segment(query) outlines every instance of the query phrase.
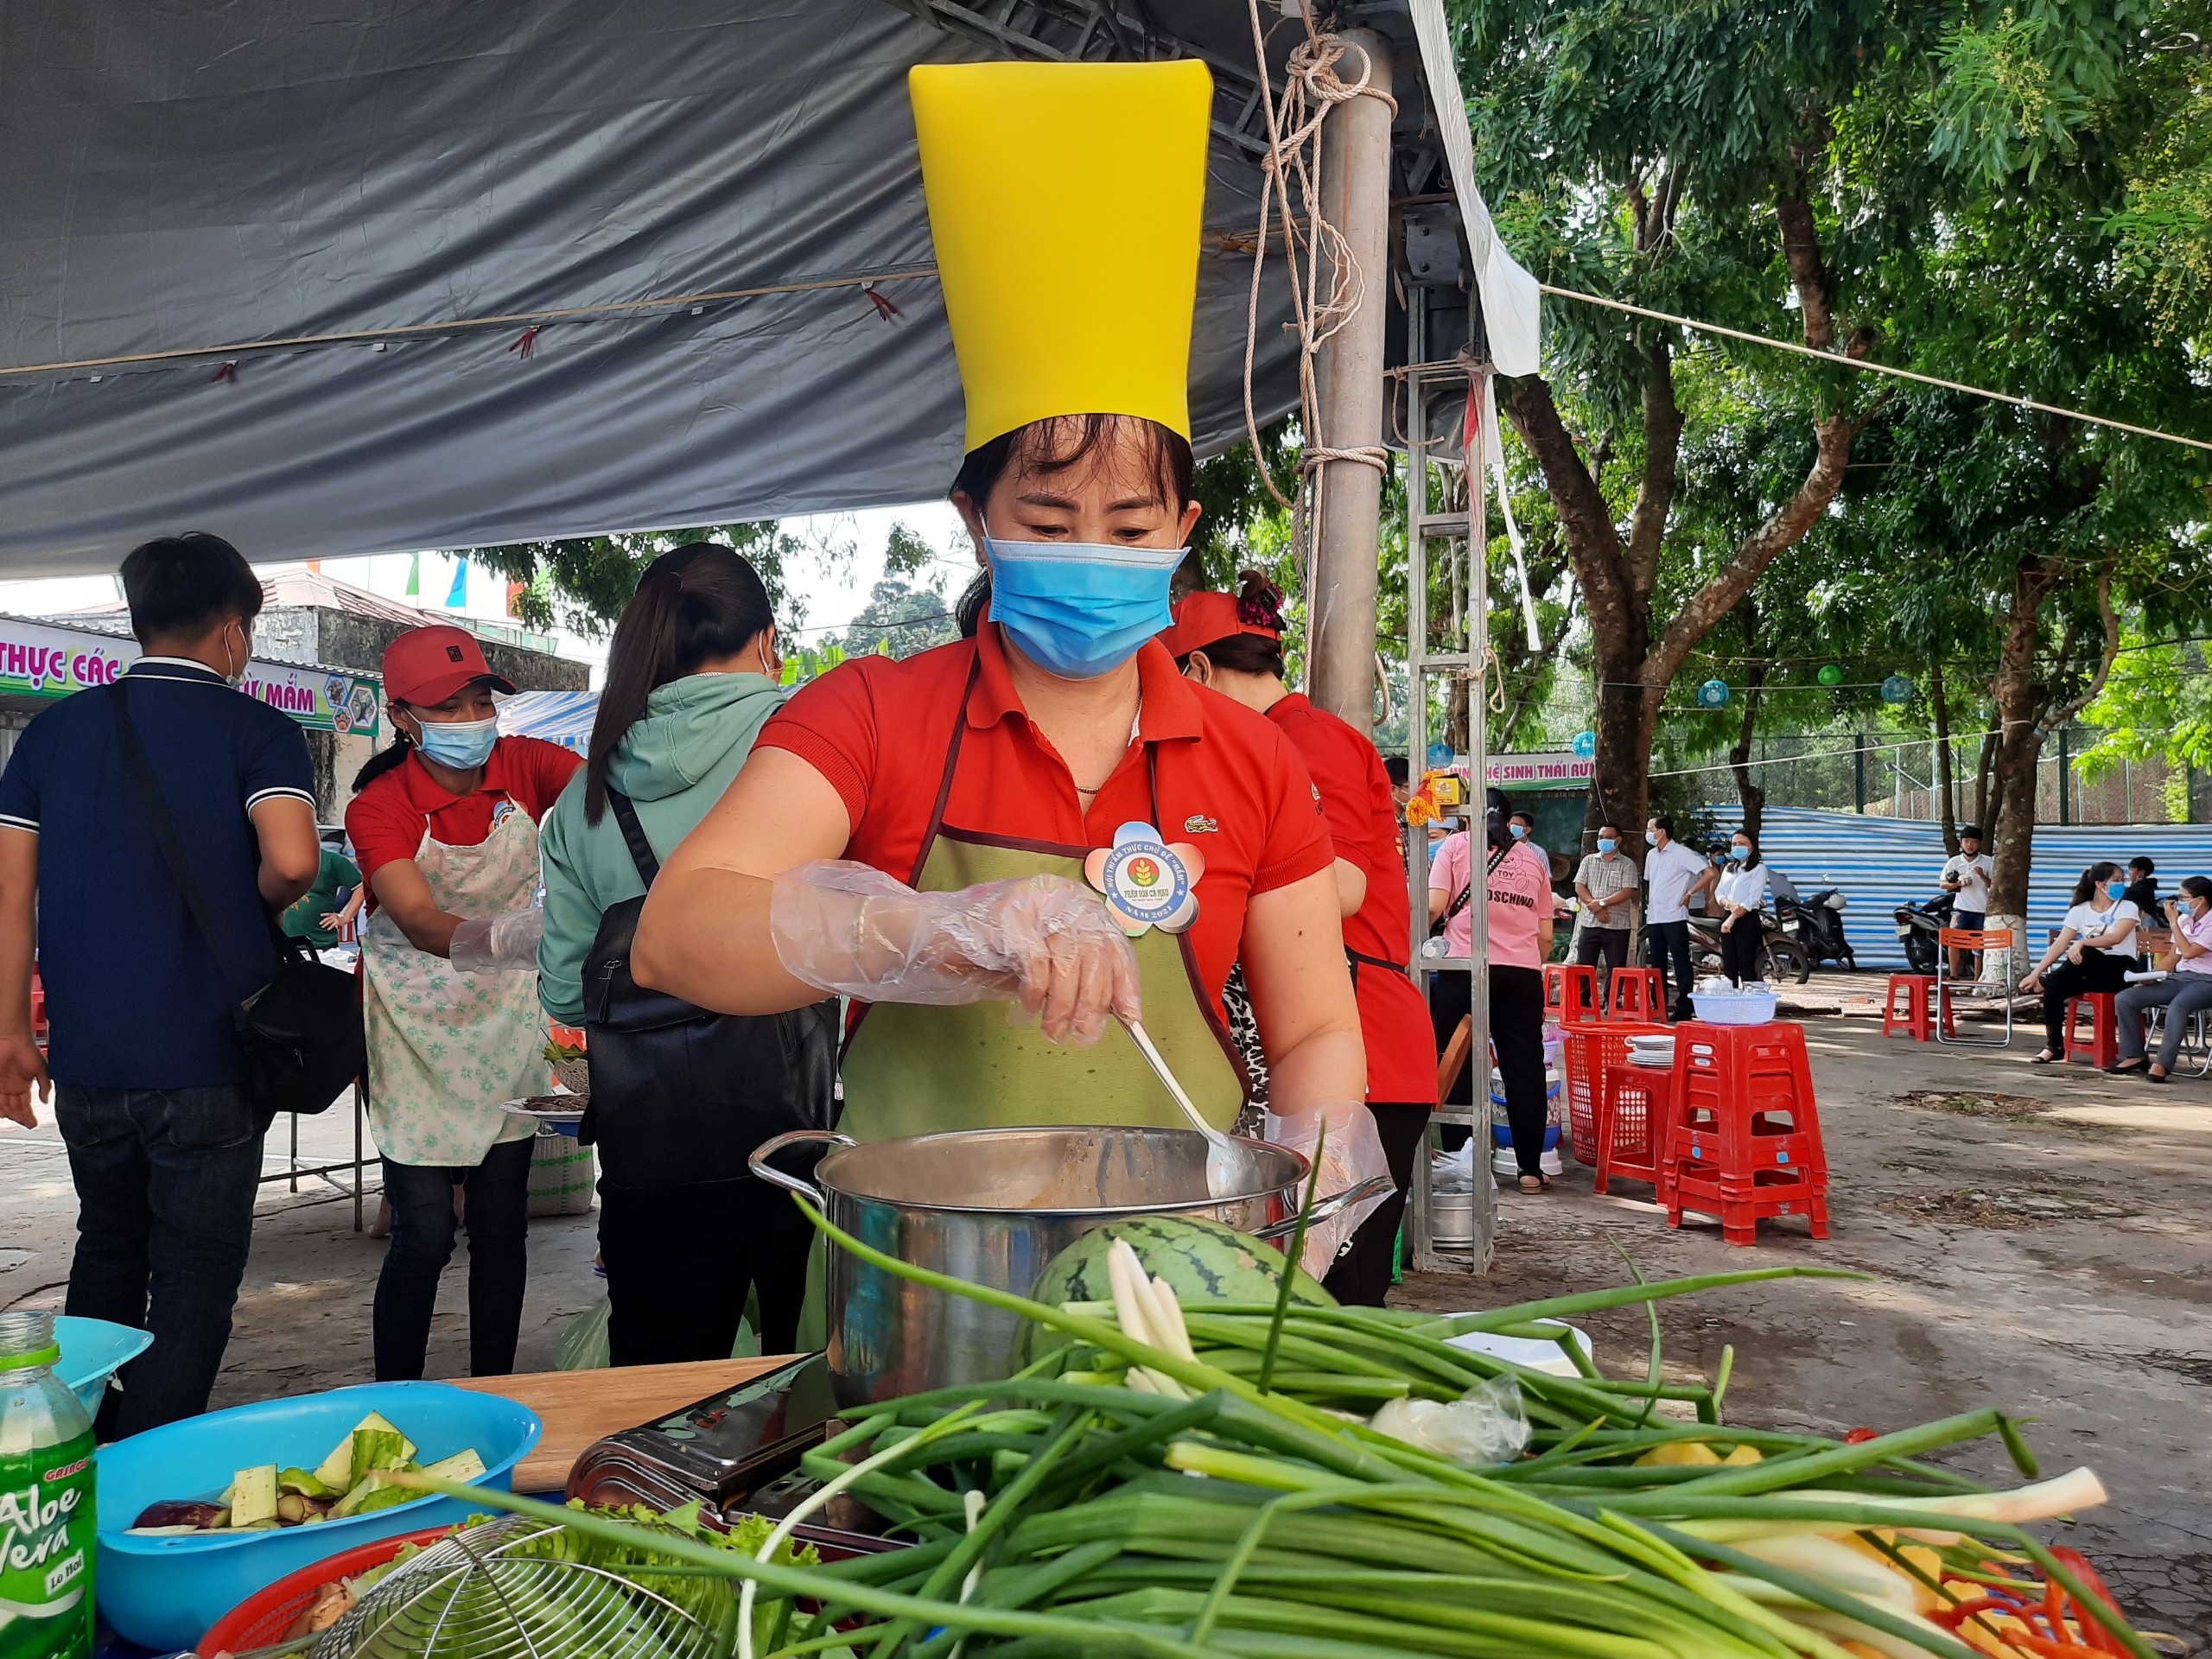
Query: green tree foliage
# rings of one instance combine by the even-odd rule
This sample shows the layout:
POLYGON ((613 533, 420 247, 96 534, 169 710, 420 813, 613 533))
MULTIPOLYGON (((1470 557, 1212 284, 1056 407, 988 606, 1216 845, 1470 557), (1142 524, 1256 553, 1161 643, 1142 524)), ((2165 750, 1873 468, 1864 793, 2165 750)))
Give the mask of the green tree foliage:
POLYGON ((634 593, 646 567, 661 554, 698 541, 717 541, 731 547, 748 559, 762 577, 781 626, 791 628, 804 621, 804 607, 793 600, 785 583, 791 562, 802 555, 802 543, 773 521, 519 543, 455 550, 457 554, 526 585, 514 607, 518 619, 537 628, 562 625, 588 637, 605 637, 634 593))
MULTIPOLYGON (((842 647, 847 656, 878 654, 902 659, 959 637, 950 602, 938 588, 914 586, 897 576, 888 575, 874 585, 868 602, 842 636, 842 647)), ((925 543, 924 558, 934 556, 925 543)), ((900 527, 894 527, 894 542, 900 527)))

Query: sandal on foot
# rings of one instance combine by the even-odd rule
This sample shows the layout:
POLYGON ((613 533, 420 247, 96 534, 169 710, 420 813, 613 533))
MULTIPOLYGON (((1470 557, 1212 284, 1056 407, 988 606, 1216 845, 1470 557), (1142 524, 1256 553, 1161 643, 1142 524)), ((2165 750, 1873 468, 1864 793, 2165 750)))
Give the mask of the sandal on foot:
POLYGON ((2030 1063, 2036 1065, 2050 1065, 2057 1062, 2059 1057, 2050 1050, 2045 1050, 2032 1057, 2030 1063))
POLYGON ((2114 1076, 2130 1076, 2147 1072, 2149 1063, 2142 1058, 2131 1061, 2120 1061, 2107 1068, 2107 1074, 2114 1076))
POLYGON ((1542 1194, 1550 1189, 1551 1183, 1548 1177, 1540 1174, 1534 1175, 1523 1174, 1519 1177, 1519 1189, 1523 1196, 1535 1196, 1542 1194))
POLYGON ((2171 1073, 2161 1073, 2146 1068, 2141 1074, 2146 1082, 2157 1084, 2168 1084, 2173 1080, 2171 1073))

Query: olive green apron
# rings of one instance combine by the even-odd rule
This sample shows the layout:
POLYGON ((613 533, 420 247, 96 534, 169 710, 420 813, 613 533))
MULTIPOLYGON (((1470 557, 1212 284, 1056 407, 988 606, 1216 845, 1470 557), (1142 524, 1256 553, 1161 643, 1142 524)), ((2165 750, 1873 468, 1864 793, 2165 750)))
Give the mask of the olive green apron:
MULTIPOLYGON (((1097 1043, 1082 1048, 1053 1044, 1034 1027, 1010 1023, 1007 1003, 990 1001, 958 1007, 880 1002, 865 1007, 850 1032, 842 1068, 845 1101, 840 1129, 862 1141, 957 1129, 1041 1125, 1103 1124, 1183 1127, 1187 1122, 1127 1035, 1112 1022, 1097 1043)), ((1133 941, 1140 967, 1144 1026, 1202 1114, 1219 1128, 1231 1127, 1243 1098, 1243 1078, 1227 1031, 1202 987, 1188 935, 1170 935, 1154 928, 1133 941)), ((936 803, 909 885, 924 891, 949 892, 989 881, 1052 873, 1083 885, 1089 847, 1011 839, 950 824, 944 818, 967 728, 966 703, 976 683, 972 673, 953 731, 936 803)), ((1155 824, 1159 820, 1157 779, 1147 756, 1155 824)))

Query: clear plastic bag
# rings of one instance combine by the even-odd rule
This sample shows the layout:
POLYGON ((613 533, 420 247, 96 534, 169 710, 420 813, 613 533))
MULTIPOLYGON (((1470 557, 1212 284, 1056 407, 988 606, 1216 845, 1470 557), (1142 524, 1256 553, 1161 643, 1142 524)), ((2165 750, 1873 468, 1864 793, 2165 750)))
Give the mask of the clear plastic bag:
MULTIPOLYGON (((1317 1136, 1324 1135, 1317 1200, 1328 1198, 1376 1176, 1389 1177, 1389 1167, 1374 1118, 1363 1102, 1334 1102, 1307 1109, 1286 1117, 1269 1113, 1265 1119, 1265 1139, 1312 1157, 1317 1136)), ((1388 1189, 1352 1204, 1310 1226, 1299 1266, 1314 1278, 1322 1279, 1362 1222, 1389 1196, 1388 1189)))
POLYGON ((1516 1380, 1506 1375, 1474 1385, 1456 1402, 1400 1398, 1386 1402, 1370 1421, 1370 1428, 1397 1440, 1466 1465, 1491 1465, 1516 1459, 1529 1443, 1530 1433, 1516 1380))

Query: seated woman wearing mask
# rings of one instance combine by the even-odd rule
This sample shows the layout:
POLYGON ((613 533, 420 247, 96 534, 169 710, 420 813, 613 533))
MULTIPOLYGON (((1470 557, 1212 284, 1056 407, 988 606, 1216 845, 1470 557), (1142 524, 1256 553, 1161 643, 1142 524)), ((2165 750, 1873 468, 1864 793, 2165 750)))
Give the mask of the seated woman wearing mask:
POLYGON ((538 883, 538 823, 582 761, 573 752, 534 738, 498 736, 492 691, 515 689, 487 667, 475 637, 455 626, 410 629, 385 649, 382 671, 396 741, 360 771, 345 823, 376 907, 360 931, 371 1121, 394 1219, 372 1313, 377 1380, 421 1378, 440 1278, 455 1242, 454 1186, 463 1188, 469 1244, 470 1370, 476 1376, 512 1371, 524 1291, 526 1211, 534 1122, 504 1112, 502 1102, 543 1091, 547 1073, 534 972, 541 912, 531 909, 538 883))
POLYGON ((1281 1113, 1327 1108, 1332 1124, 1366 1117, 1360 1025, 1341 944, 1332 847, 1313 786, 1287 738, 1262 716, 1184 680, 1155 635, 1169 624, 1168 586, 1196 517, 1185 385, 1211 88, 1202 65, 928 65, 910 74, 933 235, 967 398, 967 454, 950 492, 987 568, 963 611, 989 606, 971 637, 905 660, 857 658, 801 690, 765 728, 730 791, 667 862, 644 908, 631 962, 639 981, 710 1008, 751 1014, 798 1008, 834 990, 861 1001, 843 1062, 843 1132, 865 1140, 944 1130, 1040 1123, 1184 1125, 1179 1110, 1113 1018, 1141 1019, 1205 1117, 1226 1128, 1243 1098, 1219 995, 1232 962, 1243 959, 1281 1113), (1018 1001, 1034 1025, 1013 1024, 1001 1001, 1018 1001))
POLYGON ((2047 1045, 2033 1063, 2052 1064, 2063 1056, 2068 1003, 2073 997, 2122 991, 2134 957, 2134 937, 2139 919, 2139 909, 2123 896, 2128 883, 2119 864, 2101 861, 2083 871, 2056 938, 2036 969, 2021 982, 2022 991, 2043 997, 2047 1045))
POLYGON ((2181 880, 2177 898, 2167 902, 2164 912, 2171 931, 2171 964, 2164 978, 2131 985, 2116 998, 2119 1061, 2111 1070, 2117 1074, 2142 1073, 2150 1083, 2167 1083, 2194 1015, 2212 1010, 2212 879, 2194 874, 2181 880), (2143 1014, 2153 1006, 2165 1009, 2159 1050, 2155 1060, 2145 1065, 2143 1014))

